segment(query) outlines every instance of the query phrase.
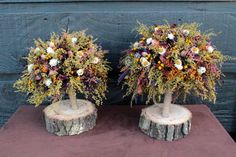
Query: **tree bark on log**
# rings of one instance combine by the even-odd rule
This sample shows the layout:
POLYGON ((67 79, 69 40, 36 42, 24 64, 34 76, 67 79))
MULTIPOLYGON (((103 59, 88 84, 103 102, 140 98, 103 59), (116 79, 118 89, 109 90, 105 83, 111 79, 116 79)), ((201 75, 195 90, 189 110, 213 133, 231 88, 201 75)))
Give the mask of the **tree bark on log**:
POLYGON ((75 106, 72 108, 70 100, 65 100, 54 103, 50 105, 43 110, 44 116, 45 125, 48 132, 55 134, 59 136, 72 135, 76 135, 82 133, 91 129, 96 125, 97 114, 97 110, 95 106, 95 105, 90 102, 85 100, 77 99, 76 108, 75 106))
POLYGON ((139 126, 142 132, 143 132, 149 136, 158 140, 174 141, 184 137, 189 134, 189 133, 191 129, 191 121, 192 115, 190 111, 184 107, 182 106, 171 104, 169 107, 169 117, 165 117, 161 114, 163 114, 163 107, 161 107, 165 104, 160 104, 158 105, 153 105, 142 110, 142 111, 139 122, 139 126))

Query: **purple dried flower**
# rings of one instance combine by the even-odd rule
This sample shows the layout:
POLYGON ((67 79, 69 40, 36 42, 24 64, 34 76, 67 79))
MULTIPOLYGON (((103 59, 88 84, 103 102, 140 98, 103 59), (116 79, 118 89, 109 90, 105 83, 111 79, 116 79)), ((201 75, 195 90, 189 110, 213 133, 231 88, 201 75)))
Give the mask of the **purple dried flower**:
POLYGON ((120 76, 118 79, 118 84, 123 80, 128 73, 129 71, 129 69, 126 69, 120 76))
POLYGON ((41 80, 42 77, 40 75, 36 75, 38 76, 35 76, 35 80, 41 80))

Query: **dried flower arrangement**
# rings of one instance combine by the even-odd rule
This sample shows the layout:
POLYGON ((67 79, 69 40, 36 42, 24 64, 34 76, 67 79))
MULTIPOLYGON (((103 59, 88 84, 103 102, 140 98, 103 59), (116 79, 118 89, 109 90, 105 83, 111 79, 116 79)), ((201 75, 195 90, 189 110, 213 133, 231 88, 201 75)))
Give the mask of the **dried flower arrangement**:
POLYGON ((51 36, 49 41, 43 41, 39 39, 35 41, 36 48, 31 48, 26 60, 28 64, 20 79, 15 82, 14 87, 18 89, 18 91, 29 93, 29 102, 35 104, 36 106, 40 105, 43 101, 49 97, 55 102, 61 100, 64 95, 72 90, 84 94, 86 98, 91 98, 98 105, 102 103, 102 99, 105 98, 105 93, 107 89, 107 75, 109 68, 107 60, 104 57, 105 51, 95 44, 92 36, 87 36, 84 31, 68 33, 64 31, 61 36, 54 33, 51 36))
POLYGON ((195 23, 190 24, 172 25, 168 24, 148 27, 142 24, 137 28, 138 32, 141 37, 139 41, 134 43, 121 60, 122 69, 121 70, 122 73, 118 81, 121 82, 124 78, 124 84, 128 86, 127 95, 132 94, 141 94, 145 93, 148 94, 148 103, 153 97, 157 97, 160 101, 160 96, 169 91, 174 92, 175 96, 183 95, 185 96, 191 92, 200 97, 215 102, 216 96, 215 86, 217 82, 221 83, 221 78, 223 75, 220 69, 222 63, 225 57, 221 53, 211 42, 210 37, 215 33, 201 33, 198 29, 199 25, 195 23))
POLYGON ((60 35, 53 33, 48 41, 44 41, 40 39, 35 41, 35 48, 31 48, 27 57, 24 58, 27 60, 27 67, 24 71, 20 79, 15 82, 14 86, 18 91, 29 93, 29 102, 34 104, 37 106, 43 103, 43 101, 49 98, 53 103, 44 109, 44 116, 46 128, 49 132, 60 136, 67 135, 72 135, 79 134, 92 128, 96 125, 97 111, 96 107, 89 101, 78 99, 75 97, 77 92, 84 95, 85 99, 94 101, 96 105, 102 104, 107 88, 108 71, 110 68, 107 61, 104 57, 106 51, 96 44, 95 44, 92 36, 86 35, 84 31, 69 33, 65 31, 60 35), (69 100, 62 100, 67 93, 69 96, 69 100))
POLYGON ((138 95, 147 94, 147 103, 153 100, 155 105, 143 109, 140 119, 139 126, 143 132, 154 138, 172 141, 184 137, 190 130, 192 113, 182 106, 172 104, 172 93, 175 98, 182 96, 185 100, 187 94, 191 93, 205 100, 216 102, 216 91, 215 87, 217 83, 221 83, 223 74, 220 69, 225 58, 217 48, 212 44, 211 37, 216 34, 209 32, 203 33, 199 31, 199 24, 195 23, 186 23, 178 25, 175 24, 171 25, 167 24, 151 26, 149 27, 141 23, 137 29, 140 39, 138 41, 132 44, 130 49, 126 50, 126 54, 121 59, 121 74, 117 82, 123 82, 123 86, 127 87, 126 95, 133 94, 131 102, 138 95), (165 95, 164 99, 164 103, 159 103, 162 95, 165 95), (174 137, 174 132, 179 132, 180 134, 174 137), (165 129, 157 127, 161 124, 165 129), (184 130, 178 130, 178 128, 182 128, 184 130), (168 129, 173 132, 168 133, 168 129))

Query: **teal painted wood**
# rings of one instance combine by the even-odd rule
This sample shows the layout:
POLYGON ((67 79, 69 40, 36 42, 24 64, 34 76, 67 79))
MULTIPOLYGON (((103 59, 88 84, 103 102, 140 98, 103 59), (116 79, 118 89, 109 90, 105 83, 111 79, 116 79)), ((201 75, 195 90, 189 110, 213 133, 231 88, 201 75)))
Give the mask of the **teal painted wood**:
POLYGON ((232 2, 236 1, 236 0, 0 0, 0 3, 63 3, 80 2, 232 2))
MULTIPOLYGON (((101 3, 96 1, 92 2, 69 1, 66 3, 46 3, 53 1, 47 0, 30 0, 14 1, 0 0, 0 72, 0 116, 1 114, 0 123, 1 125, 13 112, 20 105, 26 103, 25 95, 21 94, 15 93, 12 84, 18 77, 25 64, 21 57, 27 53, 27 49, 33 45, 33 39, 40 37, 43 39, 47 39, 50 32, 59 32, 68 25, 71 30, 75 30, 88 29, 88 33, 92 34, 104 48, 109 50, 108 59, 111 63, 113 70, 110 74, 109 89, 108 99, 104 104, 124 104, 129 102, 130 98, 122 99, 123 92, 120 87, 116 85, 116 79, 118 76, 118 61, 121 55, 121 51, 129 47, 130 42, 134 42, 136 33, 131 31, 137 24, 137 20, 146 24, 164 23, 163 19, 167 20, 171 23, 196 22, 202 23, 201 29, 206 30, 212 27, 214 31, 222 33, 218 37, 214 38, 215 45, 225 54, 236 56, 236 46, 235 42, 236 34, 236 2, 147 2, 109 2, 105 1, 101 3)), ((216 105, 210 105, 212 110, 228 131, 236 131, 234 124, 236 120, 236 93, 235 89, 236 83, 236 62, 229 62, 224 65, 223 70, 226 74, 225 84, 219 89, 218 99, 216 105)), ((190 97, 187 103, 205 103, 194 97, 190 97)), ((55 2, 62 2, 58 0, 55 2)))
MULTIPOLYGON (((94 35, 103 46, 111 51, 110 55, 108 55, 109 60, 112 62, 113 66, 117 65, 120 55, 120 51, 125 49, 128 47, 129 43, 134 41, 135 32, 131 33, 134 27, 137 26, 137 20, 142 22, 151 24, 159 22, 159 23, 163 23, 162 19, 166 19, 171 22, 179 23, 184 22, 190 22, 195 21, 203 24, 201 29, 205 30, 212 27, 217 32, 222 32, 221 35, 215 38, 215 43, 219 49, 223 51, 226 54, 231 54, 235 52, 234 38, 236 35, 234 24, 236 15, 235 6, 228 3, 200 3, 178 3, 179 5, 175 3, 154 3, 150 2, 140 3, 116 3, 79 3, 46 4, 7 4, 1 5, 0 16, 1 23, 0 28, 0 33, 5 37, 0 39, 0 45, 5 53, 6 58, 0 57, 0 73, 19 73, 22 68, 22 62, 19 62, 21 56, 27 53, 27 48, 33 45, 32 39, 39 37, 46 39, 49 33, 53 31, 59 32, 61 29, 66 27, 68 20, 70 21, 69 26, 71 30, 82 29, 88 28, 88 32, 94 35)), ((232 71, 236 69, 235 63, 226 64, 225 68, 232 71)))
POLYGON ((236 0, 0 0, 0 3, 62 3, 79 2, 229 2, 236 1, 236 0))

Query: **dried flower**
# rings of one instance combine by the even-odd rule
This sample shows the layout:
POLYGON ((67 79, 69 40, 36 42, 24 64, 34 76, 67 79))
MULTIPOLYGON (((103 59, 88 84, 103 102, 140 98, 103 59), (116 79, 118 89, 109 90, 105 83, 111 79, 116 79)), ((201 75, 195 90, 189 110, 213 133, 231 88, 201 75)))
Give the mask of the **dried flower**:
POLYGON ((48 87, 52 84, 52 80, 49 78, 50 79, 46 79, 44 82, 44 84, 48 87))
POLYGON ((83 75, 84 71, 84 69, 80 69, 76 71, 77 75, 79 76, 83 75))
POLYGON ((153 39, 152 42, 152 46, 158 46, 159 42, 155 39, 153 39))
POLYGON ((180 59, 177 59, 175 62, 174 66, 179 70, 182 70, 183 69, 182 62, 180 59))
POLYGON ((135 42, 133 45, 134 48, 138 48, 139 44, 138 42, 135 42))
POLYGON ((185 30, 187 29, 183 30, 183 34, 186 36, 188 36, 190 32, 188 31, 190 30, 185 30))
POLYGON ((206 46, 208 52, 211 53, 215 50, 214 49, 212 46, 206 46))
POLYGON ((160 46, 159 51, 158 53, 161 55, 164 55, 166 51, 167 50, 163 47, 161 47, 160 46))
POLYGON ((142 56, 144 56, 144 57, 148 55, 148 53, 146 52, 142 52, 142 56))
POLYGON ((54 54, 55 53, 53 49, 50 47, 47 48, 47 53, 50 54, 54 54))
POLYGON ((155 27, 154 30, 155 32, 159 30, 159 27, 155 27))
POLYGON ((198 70, 197 70, 200 75, 201 75, 206 72, 206 68, 204 67, 199 67, 198 70))
POLYGON ((54 75, 58 72, 54 70, 50 70, 49 73, 49 75, 54 75))
POLYGON ((46 57, 43 53, 41 56, 42 61, 43 60, 47 59, 46 58, 46 57))
POLYGON ((174 40, 175 37, 174 36, 172 33, 169 33, 167 37, 168 39, 173 40, 174 40))
POLYGON ((42 77, 40 75, 36 75, 38 76, 35 76, 35 80, 38 80, 36 81, 41 80, 42 77))
POLYGON ((148 38, 146 41, 146 42, 148 45, 152 43, 152 38, 148 38))
POLYGON ((74 37, 71 39, 72 44, 73 43, 76 44, 78 39, 74 37))
POLYGON ((31 73, 33 69, 34 64, 29 64, 27 67, 29 73, 31 73))
POLYGON ((147 67, 151 64, 150 63, 145 57, 141 57, 140 60, 141 63, 143 67, 147 67))
POLYGON ((36 47, 34 52, 37 53, 40 51, 40 48, 36 47))
POLYGON ((68 51, 68 55, 69 57, 73 56, 73 52, 72 51, 68 51))
POLYGON ((199 48, 195 47, 192 47, 191 49, 192 53, 197 54, 199 53, 199 48))
POLYGON ((82 51, 78 51, 77 53, 77 57, 80 58, 82 58, 84 54, 84 52, 82 51))
POLYGON ((98 57, 94 57, 93 61, 92 62, 93 64, 97 64, 100 60, 98 57))
POLYGON ((44 73, 48 72, 48 67, 45 65, 43 65, 42 70, 43 74, 44 73))
POLYGON ((56 45, 52 42, 50 42, 49 45, 49 47, 54 48, 55 46, 56 45))
POLYGON ((56 59, 51 59, 49 62, 50 66, 52 67, 57 65, 58 64, 58 60, 56 59))

